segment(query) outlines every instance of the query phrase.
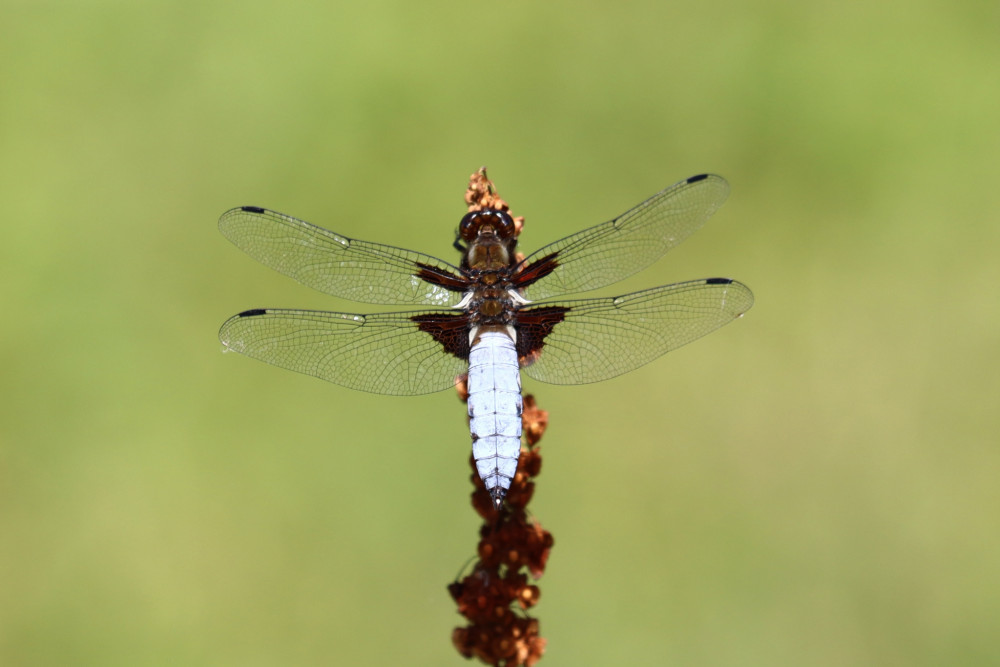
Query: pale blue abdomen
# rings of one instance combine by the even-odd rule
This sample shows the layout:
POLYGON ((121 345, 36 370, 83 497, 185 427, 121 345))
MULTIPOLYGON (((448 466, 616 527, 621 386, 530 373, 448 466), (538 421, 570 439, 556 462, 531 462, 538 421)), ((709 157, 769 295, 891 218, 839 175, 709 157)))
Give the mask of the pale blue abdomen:
POLYGON ((479 333, 470 353, 468 384, 468 407, 474 457, 479 474, 497 505, 506 494, 516 471, 520 448, 520 438, 522 430, 522 403, 519 365, 514 341, 503 331, 487 331, 479 333))

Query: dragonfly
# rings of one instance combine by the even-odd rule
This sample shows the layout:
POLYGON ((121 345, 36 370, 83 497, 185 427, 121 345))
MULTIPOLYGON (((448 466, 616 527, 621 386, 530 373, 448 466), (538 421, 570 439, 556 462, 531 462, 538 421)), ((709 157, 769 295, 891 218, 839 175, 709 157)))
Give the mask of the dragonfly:
POLYGON ((241 206, 225 212, 219 220, 220 233, 251 257, 313 289, 345 299, 372 304, 419 306, 416 310, 368 314, 268 308, 249 309, 226 320, 218 335, 225 348, 265 362, 353 389, 384 395, 416 395, 446 390, 467 377, 469 424, 477 470, 498 509, 517 470, 522 424, 521 370, 535 380, 556 384, 583 384, 606 380, 638 368, 739 318, 754 304, 750 288, 730 278, 709 278, 671 284, 618 296, 564 300, 560 297, 611 285, 649 266, 701 227, 728 198, 729 184, 720 176, 702 173, 670 186, 617 217, 544 246, 526 257, 518 255, 515 223, 508 211, 488 208, 469 212, 461 219, 454 245, 462 254, 458 265, 415 251, 349 238, 294 217, 256 206, 241 206))

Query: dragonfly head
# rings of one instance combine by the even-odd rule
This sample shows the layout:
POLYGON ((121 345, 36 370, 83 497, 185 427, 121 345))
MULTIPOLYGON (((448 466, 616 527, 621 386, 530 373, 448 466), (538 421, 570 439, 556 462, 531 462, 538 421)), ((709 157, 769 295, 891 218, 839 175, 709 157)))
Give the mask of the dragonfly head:
POLYGON ((463 217, 459 227, 459 233, 462 239, 469 243, 473 242, 482 234, 496 234, 499 238, 509 239, 515 236, 515 225, 510 215, 504 211, 493 209, 484 209, 470 212, 463 217))
POLYGON ((516 228, 513 220, 507 212, 493 209, 484 209, 470 212, 463 217, 459 227, 459 237, 468 244, 465 259, 465 267, 483 270, 495 270, 510 266, 516 243, 516 228))

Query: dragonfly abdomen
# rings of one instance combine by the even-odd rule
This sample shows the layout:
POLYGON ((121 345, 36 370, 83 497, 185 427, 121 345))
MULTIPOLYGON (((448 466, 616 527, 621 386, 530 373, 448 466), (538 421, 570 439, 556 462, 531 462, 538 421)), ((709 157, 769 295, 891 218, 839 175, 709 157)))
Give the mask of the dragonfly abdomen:
POLYGON ((470 351, 468 383, 468 407, 473 454, 479 474, 494 501, 498 505, 506 494, 517 468, 522 428, 522 403, 519 367, 515 343, 504 330, 485 330, 478 333, 470 351))

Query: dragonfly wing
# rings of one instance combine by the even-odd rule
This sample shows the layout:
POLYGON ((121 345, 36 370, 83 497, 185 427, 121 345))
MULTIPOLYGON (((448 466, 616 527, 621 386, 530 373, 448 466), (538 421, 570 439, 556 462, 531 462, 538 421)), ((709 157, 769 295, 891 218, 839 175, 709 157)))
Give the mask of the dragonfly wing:
POLYGON ((279 367, 310 375, 353 389, 384 395, 415 395, 440 391, 454 385, 457 377, 467 372, 467 317, 452 311, 417 311, 365 315, 303 310, 259 309, 240 313, 224 323, 219 333, 220 340, 226 348, 279 367), (466 360, 447 352, 442 343, 448 335, 441 332, 452 332, 452 349, 465 354, 466 360))
POLYGON ((219 228, 224 236, 256 260, 308 286, 328 294, 355 301, 377 304, 422 304, 444 307, 453 306, 462 299, 465 280, 455 266, 436 258, 400 248, 347 238, 288 215, 257 207, 247 206, 229 210, 220 217, 219 228))
POLYGON ((530 364, 523 371, 533 379, 556 384, 584 384, 608 379, 638 368, 666 353, 693 341, 738 318, 753 305, 753 295, 745 285, 728 279, 712 278, 664 286, 616 297, 539 303, 518 312, 525 322, 519 329, 519 343, 524 341, 528 349, 518 349, 530 364))
POLYGON ((718 175, 698 175, 673 185, 616 218, 567 237, 546 246, 526 258, 520 265, 520 273, 527 277, 543 276, 524 288, 524 297, 532 301, 599 288, 619 281, 647 267, 702 226, 726 200, 729 192, 728 182, 718 175))

